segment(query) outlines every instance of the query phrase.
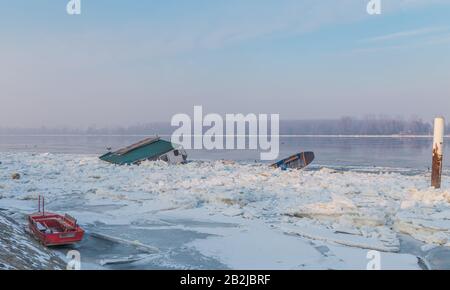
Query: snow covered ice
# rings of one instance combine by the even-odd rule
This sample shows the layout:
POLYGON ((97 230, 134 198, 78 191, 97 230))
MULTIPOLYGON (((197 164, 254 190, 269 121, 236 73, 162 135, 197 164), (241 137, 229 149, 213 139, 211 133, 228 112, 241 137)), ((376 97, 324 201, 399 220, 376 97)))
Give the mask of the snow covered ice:
POLYGON ((30 269, 64 269, 64 262, 54 254, 34 240, 29 238, 22 226, 9 216, 7 212, 0 212, 0 270, 4 270, 19 269, 23 270, 30 269))
MULTIPOLYGON (((156 233, 186 233, 169 241, 161 239, 160 244, 163 248, 157 261, 167 268, 200 268, 204 267, 250 269, 365 269, 368 261, 366 255, 369 250, 381 251, 383 269, 419 269, 416 256, 402 251, 400 236, 405 234, 425 243, 424 249, 431 249, 435 246, 450 247, 450 196, 448 178, 444 178, 443 191, 429 188, 429 174, 425 172, 410 174, 402 170, 377 169, 372 172, 340 171, 325 167, 299 171, 281 171, 262 164, 227 161, 194 161, 184 165, 168 165, 162 162, 147 162, 137 166, 117 166, 100 161, 96 156, 70 154, 0 153, 0 206, 25 214, 35 209, 38 194, 46 196, 49 210, 68 212, 92 230, 111 230, 108 234, 145 243, 158 243, 156 233), (23 177, 19 180, 11 180, 10 172, 19 172, 23 177), (199 260, 179 258, 189 252, 199 260), (138 230, 152 230, 145 234, 138 230)), ((144 267, 148 260, 144 259, 134 264, 144 267)))

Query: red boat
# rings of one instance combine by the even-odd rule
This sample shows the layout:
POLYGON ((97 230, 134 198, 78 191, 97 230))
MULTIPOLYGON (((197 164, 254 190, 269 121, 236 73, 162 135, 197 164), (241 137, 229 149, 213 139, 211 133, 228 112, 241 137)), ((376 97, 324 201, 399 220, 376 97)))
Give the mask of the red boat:
POLYGON ((29 228, 33 235, 45 246, 53 246, 74 244, 81 241, 84 235, 84 231, 77 223, 76 219, 67 214, 63 216, 58 214, 46 212, 45 213, 44 198, 39 196, 39 211, 28 216, 29 228), (42 212, 41 209, 41 199, 42 201, 42 212))

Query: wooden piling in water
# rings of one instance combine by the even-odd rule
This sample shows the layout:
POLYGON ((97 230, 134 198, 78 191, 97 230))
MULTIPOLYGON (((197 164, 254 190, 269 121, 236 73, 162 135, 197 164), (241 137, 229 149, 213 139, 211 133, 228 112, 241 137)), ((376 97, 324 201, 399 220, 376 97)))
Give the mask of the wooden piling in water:
POLYGON ((437 188, 435 189, 441 188, 441 179, 443 163, 443 155, 444 137, 444 133, 445 121, 443 117, 435 118, 434 125, 433 151, 432 160, 432 175, 431 179, 432 187, 437 188))

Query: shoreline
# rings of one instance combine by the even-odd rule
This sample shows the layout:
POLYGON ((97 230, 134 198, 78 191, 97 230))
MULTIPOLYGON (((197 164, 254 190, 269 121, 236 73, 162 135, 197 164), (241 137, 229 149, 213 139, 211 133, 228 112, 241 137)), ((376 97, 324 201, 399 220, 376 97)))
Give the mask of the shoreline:
MULTIPOLYGON (((351 134, 347 135, 343 134, 316 134, 318 135, 310 134, 281 134, 277 135, 270 135, 282 138, 298 138, 302 137, 311 138, 433 138, 433 135, 404 135, 400 134, 386 135, 365 135, 351 134)), ((0 134, 0 137, 142 137, 155 136, 155 134, 0 134)), ((170 137, 173 135, 165 134, 156 134, 156 136, 163 137, 170 137)), ((450 135, 445 135, 444 138, 450 138, 450 135)), ((244 136, 251 137, 255 135, 241 135, 244 136)), ((188 136, 194 137, 197 135, 185 135, 188 136)), ((219 136, 226 136, 224 135, 216 135, 219 136)), ((232 135, 235 136, 242 136, 240 135, 232 135)))
POLYGON ((0 231, 2 234, 0 237, 0 261, 0 269, 33 270, 60 270, 65 269, 65 263, 54 251, 43 246, 34 239, 24 230, 23 225, 9 216, 21 214, 8 211, 11 215, 6 215, 4 210, 0 210, 0 231))

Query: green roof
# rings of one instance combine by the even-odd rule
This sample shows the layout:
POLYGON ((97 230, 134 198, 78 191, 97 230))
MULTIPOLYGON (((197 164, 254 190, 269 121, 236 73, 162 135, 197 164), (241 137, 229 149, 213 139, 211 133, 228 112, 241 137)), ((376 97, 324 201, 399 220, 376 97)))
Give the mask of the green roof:
POLYGON ((114 152, 109 152, 99 157, 102 160, 112 163, 121 165, 128 164, 132 164, 141 161, 150 159, 150 160, 158 158, 161 155, 170 151, 174 150, 176 146, 170 142, 163 140, 158 137, 153 138, 149 138, 129 146, 121 149, 114 152))

